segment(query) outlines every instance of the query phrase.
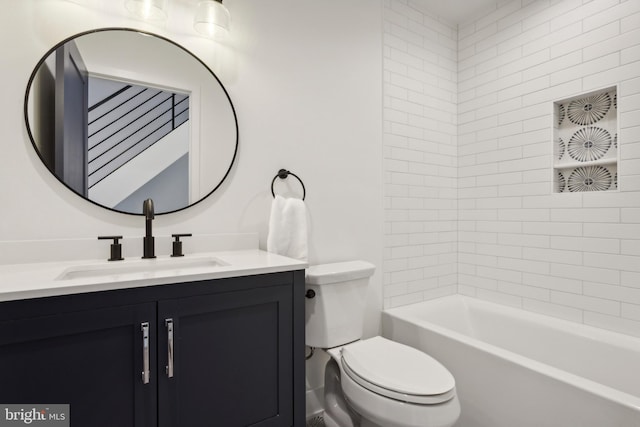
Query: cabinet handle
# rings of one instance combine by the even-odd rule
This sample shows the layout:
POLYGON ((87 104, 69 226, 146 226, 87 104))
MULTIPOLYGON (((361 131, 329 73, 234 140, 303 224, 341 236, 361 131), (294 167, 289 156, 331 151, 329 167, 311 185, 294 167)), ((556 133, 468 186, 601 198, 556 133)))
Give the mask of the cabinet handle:
POLYGON ((149 353, 149 323, 144 321, 141 325, 143 340, 143 365, 142 378, 143 384, 148 384, 150 379, 149 353))
POLYGON ((173 319, 170 318, 165 320, 165 324, 167 328, 168 346, 168 364, 166 367, 166 373, 168 378, 172 378, 174 375, 174 330, 173 319))

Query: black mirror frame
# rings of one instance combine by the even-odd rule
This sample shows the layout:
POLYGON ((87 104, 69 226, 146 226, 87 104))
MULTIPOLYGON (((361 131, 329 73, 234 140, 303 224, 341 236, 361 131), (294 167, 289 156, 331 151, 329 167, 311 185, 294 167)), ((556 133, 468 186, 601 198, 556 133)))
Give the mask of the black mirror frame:
POLYGON ((69 190, 84 200, 102 208, 115 212, 130 215, 142 216, 144 213, 127 212, 119 210, 103 205, 83 196, 74 190, 52 171, 46 163, 36 144, 35 139, 32 133, 29 119, 28 108, 29 94, 34 80, 39 69, 49 56, 64 44, 81 36, 94 33, 112 31, 127 31, 157 38, 173 45, 184 51, 200 63, 215 79, 222 89, 230 105, 235 124, 236 135, 235 146, 232 159, 227 170, 221 180, 211 191, 204 195, 198 200, 182 208, 164 212, 157 212, 156 215, 163 215, 181 211, 193 206, 201 202, 217 190, 228 177, 237 158, 239 141, 239 132, 238 121, 236 111, 232 101, 226 89, 216 74, 199 58, 189 50, 177 43, 163 36, 149 32, 125 27, 106 27, 82 32, 69 37, 61 41, 46 52, 36 65, 29 79, 26 90, 24 100, 24 116, 27 133, 34 149, 42 163, 53 176, 69 190))

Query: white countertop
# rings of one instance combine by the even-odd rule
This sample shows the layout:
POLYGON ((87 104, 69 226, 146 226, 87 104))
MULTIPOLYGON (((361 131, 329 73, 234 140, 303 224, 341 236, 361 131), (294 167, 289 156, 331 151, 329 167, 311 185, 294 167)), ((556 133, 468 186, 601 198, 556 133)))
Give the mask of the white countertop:
POLYGON ((247 250, 223 251, 193 254, 178 258, 163 256, 153 259, 129 258, 123 261, 90 260, 4 265, 0 266, 0 301, 7 301, 52 296, 159 285, 181 282, 195 281, 244 276, 306 269, 308 263, 255 249, 247 250), (218 265, 204 265, 206 259, 219 261, 218 265), (109 271, 114 268, 123 270, 115 274, 109 271), (93 275, 93 271, 99 272, 93 275))

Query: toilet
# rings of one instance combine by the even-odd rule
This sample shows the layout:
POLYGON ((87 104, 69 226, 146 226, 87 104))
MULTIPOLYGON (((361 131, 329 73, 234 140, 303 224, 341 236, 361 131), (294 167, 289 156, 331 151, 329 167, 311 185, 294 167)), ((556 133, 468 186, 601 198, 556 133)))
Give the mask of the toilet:
POLYGON ((455 387, 455 380, 449 371, 435 359, 416 349, 378 336, 361 340, 367 287, 375 266, 362 260, 311 266, 306 272, 306 344, 311 347, 322 349, 331 356, 325 368, 325 380, 324 391, 325 409, 324 420, 327 427, 451 427, 460 416, 460 406, 455 387))

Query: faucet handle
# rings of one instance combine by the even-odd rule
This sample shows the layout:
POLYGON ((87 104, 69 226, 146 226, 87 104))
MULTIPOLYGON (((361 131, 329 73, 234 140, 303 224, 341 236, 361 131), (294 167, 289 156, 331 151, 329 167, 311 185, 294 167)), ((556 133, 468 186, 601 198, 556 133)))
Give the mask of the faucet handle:
POLYGON ((116 261, 123 260, 122 253, 122 244, 118 241, 124 237, 122 236, 98 236, 98 240, 113 240, 110 249, 110 257, 107 261, 116 261))
POLYGON ((184 255, 182 251, 182 243, 180 240, 181 237, 191 237, 193 233, 187 233, 185 234, 172 234, 172 237, 176 239, 173 243, 173 252, 171 256, 174 257, 180 257, 184 256, 184 255))

